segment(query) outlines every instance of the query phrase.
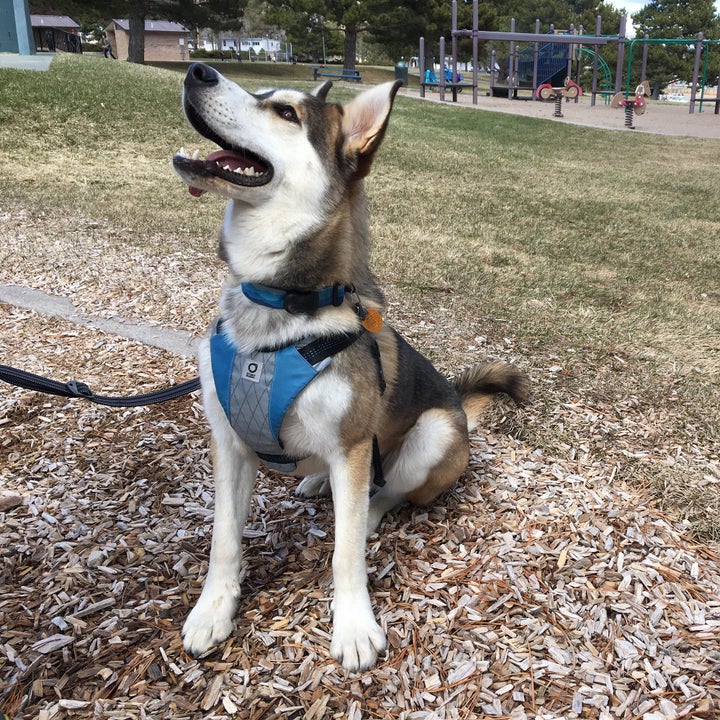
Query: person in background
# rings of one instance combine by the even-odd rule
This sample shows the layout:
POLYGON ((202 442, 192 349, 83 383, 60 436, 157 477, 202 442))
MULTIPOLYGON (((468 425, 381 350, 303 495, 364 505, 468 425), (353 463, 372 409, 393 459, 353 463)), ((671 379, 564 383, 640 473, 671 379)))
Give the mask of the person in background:
POLYGON ((102 32, 101 44, 102 48, 105 58, 108 58, 108 56, 114 59, 118 59, 113 53, 112 46, 107 36, 106 32, 102 32))

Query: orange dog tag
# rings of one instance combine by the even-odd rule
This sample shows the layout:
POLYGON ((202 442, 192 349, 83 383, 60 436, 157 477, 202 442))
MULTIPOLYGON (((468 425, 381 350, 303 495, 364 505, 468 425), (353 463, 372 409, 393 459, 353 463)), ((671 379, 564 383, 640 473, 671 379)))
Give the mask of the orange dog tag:
POLYGON ((366 316, 362 321, 363 327, 370 332, 374 333, 379 332, 382 328, 383 324, 382 315, 376 310, 368 307, 366 316))

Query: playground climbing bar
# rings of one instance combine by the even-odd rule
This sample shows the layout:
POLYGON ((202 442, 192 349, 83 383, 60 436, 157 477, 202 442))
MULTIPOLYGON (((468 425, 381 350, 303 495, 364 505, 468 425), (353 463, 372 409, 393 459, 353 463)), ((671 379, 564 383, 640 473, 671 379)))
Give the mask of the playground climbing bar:
MULTIPOLYGON (((694 42, 695 56, 689 107, 689 114, 693 114, 697 98, 697 91, 702 52, 705 51, 705 57, 703 69, 700 98, 700 113, 704 99, 704 92, 709 54, 709 50, 712 45, 720 45, 720 40, 709 40, 703 38, 703 33, 699 32, 694 42)), ((632 39, 629 44, 626 80, 626 99, 629 93, 632 60, 634 47, 638 42, 646 47, 650 45, 683 45, 688 46, 694 43, 689 38, 663 39, 654 39, 645 37, 632 39)))

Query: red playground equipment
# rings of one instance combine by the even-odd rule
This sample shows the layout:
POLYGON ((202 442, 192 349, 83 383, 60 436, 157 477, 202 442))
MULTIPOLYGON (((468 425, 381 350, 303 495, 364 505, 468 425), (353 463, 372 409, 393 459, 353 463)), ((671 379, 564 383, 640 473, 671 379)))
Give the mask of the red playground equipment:
POLYGON ((546 101, 551 100, 555 100, 555 108, 554 117, 563 117, 562 110, 562 102, 563 98, 572 99, 579 97, 582 93, 582 88, 568 77, 566 76, 564 86, 560 87, 554 87, 549 83, 545 83, 538 86, 535 93, 536 98, 546 101))
POLYGON ((629 129, 635 129, 633 122, 633 118, 634 114, 641 115, 645 113, 646 107, 645 95, 650 95, 650 87, 647 80, 636 87, 634 97, 625 97, 625 92, 618 92, 612 97, 611 106, 613 108, 623 107, 625 112, 625 127, 629 129))

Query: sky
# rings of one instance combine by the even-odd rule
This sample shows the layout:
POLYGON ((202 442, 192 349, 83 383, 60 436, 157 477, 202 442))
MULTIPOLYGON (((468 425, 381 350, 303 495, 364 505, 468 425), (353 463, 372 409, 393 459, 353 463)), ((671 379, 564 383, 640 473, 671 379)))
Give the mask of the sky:
MULTIPOLYGON (((612 0, 611 4, 617 8, 625 8, 630 16, 631 15, 636 12, 643 8, 650 0, 637 2, 631 1, 624 2, 621 0, 612 0)), ((720 2, 715 2, 716 11, 718 11, 720 6, 720 2)))
POLYGON ((625 8, 630 16, 631 15, 636 12, 643 8, 647 3, 645 2, 613 2, 611 4, 620 9, 625 8))

